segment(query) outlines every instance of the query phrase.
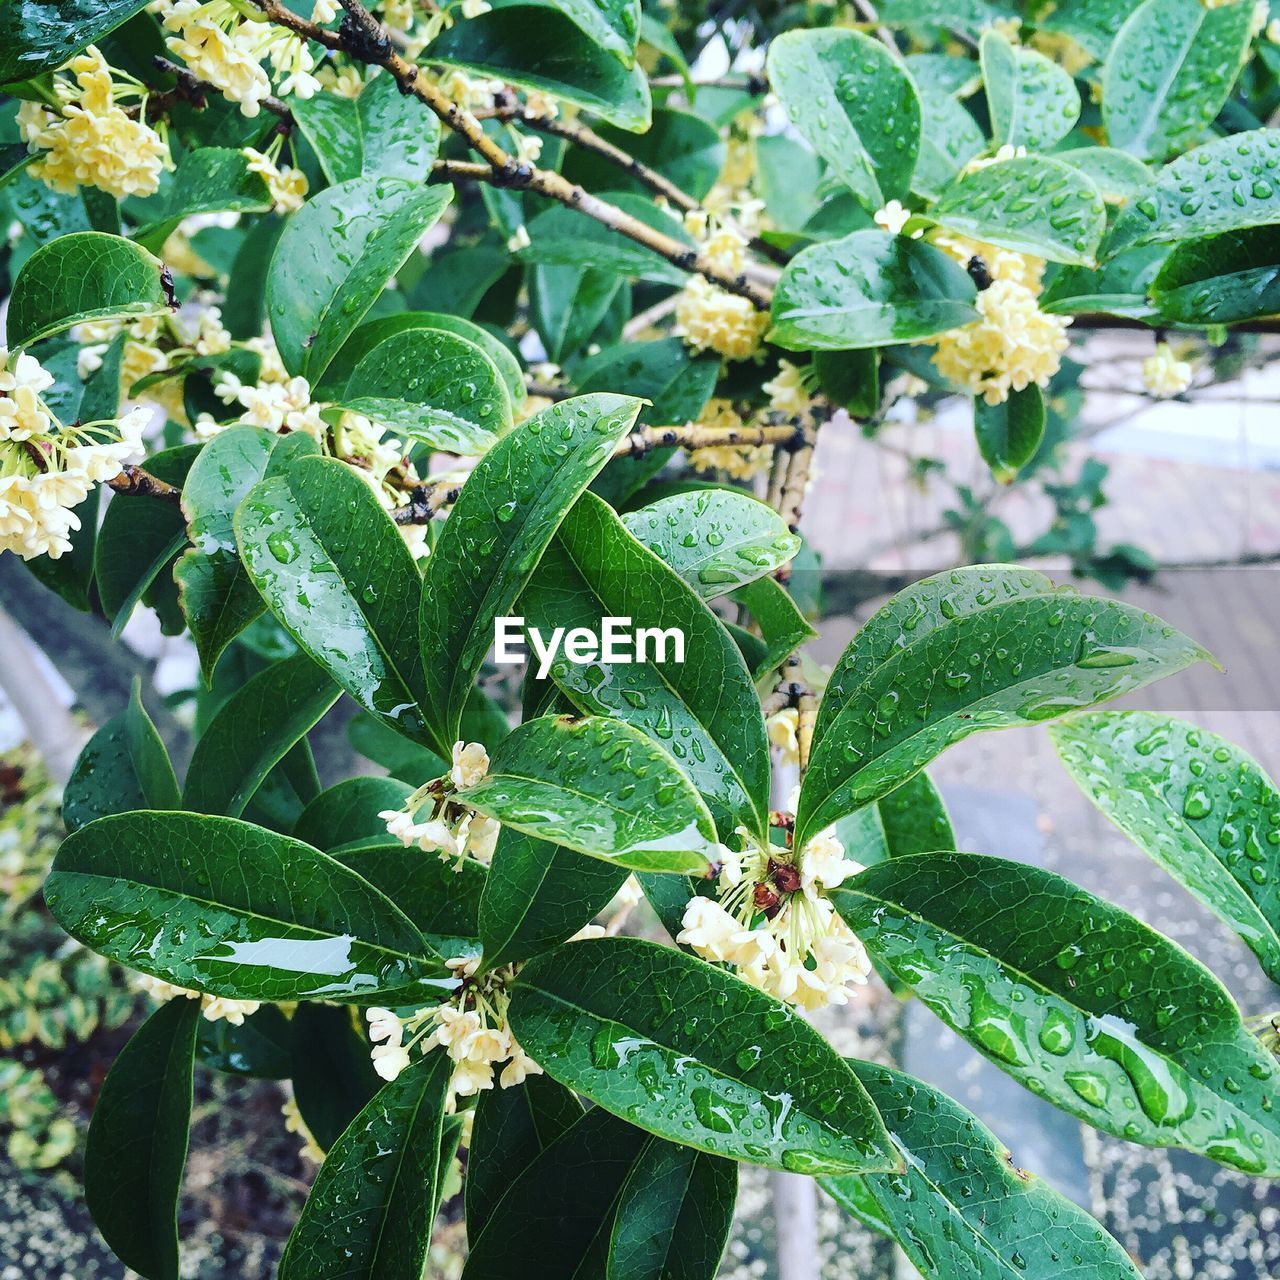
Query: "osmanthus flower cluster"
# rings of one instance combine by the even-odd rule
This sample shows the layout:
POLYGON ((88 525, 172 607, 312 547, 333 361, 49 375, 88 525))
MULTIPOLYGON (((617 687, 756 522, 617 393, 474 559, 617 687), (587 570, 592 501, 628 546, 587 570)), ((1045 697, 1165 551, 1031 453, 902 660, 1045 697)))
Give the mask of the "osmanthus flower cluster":
POLYGON ((447 778, 429 781, 411 794, 401 809, 384 811, 379 814, 389 833, 407 847, 414 846, 425 852, 438 852, 445 859, 469 857, 485 864, 490 863, 499 832, 500 823, 451 800, 453 790, 477 785, 488 774, 489 758, 483 744, 458 741, 453 747, 451 768, 447 778))
POLYGON ((138 974, 135 979, 139 989, 161 1003, 177 999, 185 999, 199 1002, 202 1018, 210 1022, 226 1021, 229 1025, 239 1027, 261 1007, 261 1002, 256 1000, 242 1000, 217 996, 175 985, 149 975, 138 974))

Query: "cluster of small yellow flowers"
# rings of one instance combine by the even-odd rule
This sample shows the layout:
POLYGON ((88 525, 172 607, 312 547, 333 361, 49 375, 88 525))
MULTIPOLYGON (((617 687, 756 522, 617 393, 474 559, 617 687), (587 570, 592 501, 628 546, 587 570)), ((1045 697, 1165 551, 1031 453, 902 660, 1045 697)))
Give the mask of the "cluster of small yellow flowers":
POLYGON ((1021 29, 1021 19, 1015 16, 995 18, 989 25, 1012 43, 1018 43, 1021 29))
POLYGON ((1191 385, 1193 373, 1191 364, 1177 357, 1167 342, 1159 342, 1153 354, 1144 359, 1142 366, 1142 375, 1144 387, 1151 395, 1162 398, 1170 398, 1182 394, 1191 385))
POLYGON ((968 162, 962 172, 966 175, 976 172, 993 164, 1004 162, 1013 159, 1026 157, 1028 153, 1025 145, 1002 144, 992 156, 984 157, 976 157, 968 162))
POLYGON ((165 30, 175 33, 165 38, 170 51, 183 60, 194 76, 215 86, 249 118, 259 115, 262 101, 272 94, 272 83, 261 63, 266 59, 281 78, 277 92, 282 96, 294 95, 307 100, 322 87, 313 72, 316 63, 305 42, 295 34, 228 0, 157 0, 151 7, 160 13, 165 30))
POLYGON ((491 79, 475 79, 458 70, 449 70, 438 81, 438 87, 450 100, 466 110, 483 109, 492 106, 496 95, 504 91, 504 81, 491 79))
POLYGON ((784 764, 794 765, 799 763, 798 727, 799 723, 798 710, 794 707, 787 707, 770 717, 767 723, 767 733, 770 744, 779 754, 780 761, 784 764))
POLYGON ((1069 342, 1066 332, 1072 319, 1042 312, 1037 302, 1044 263, 1036 258, 946 233, 935 236, 934 244, 967 266, 975 257, 981 260, 992 282, 977 294, 978 321, 928 340, 935 348, 932 360, 942 375, 993 405, 1004 402, 1012 390, 1020 391, 1032 383, 1044 387, 1057 372, 1069 342))
MULTIPOLYGON (((734 479, 749 480, 768 470, 773 453, 769 446, 716 445, 692 449, 688 454, 688 461, 692 468, 700 473, 723 472, 734 479)), ((743 430, 745 424, 728 398, 714 397, 708 401, 696 422, 691 425, 727 432, 743 430)))
POLYGON ((762 389, 769 397, 770 410, 797 418, 807 413, 813 404, 812 388, 816 379, 816 374, 811 365, 797 366, 784 358, 779 361, 779 372, 771 379, 762 384, 762 389))
MULTIPOLYGON (((676 298, 674 331, 696 351, 711 350, 731 360, 745 360, 756 354, 769 324, 769 314, 756 309, 749 300, 721 289, 701 275, 692 275, 676 298)), ((700 241, 702 255, 721 270, 736 274, 745 266, 746 237, 736 229, 725 224, 709 225, 704 212, 699 211, 685 217, 686 229, 700 241)))
POLYGON ((720 899, 695 896, 687 903, 677 939, 709 960, 734 964, 743 980, 778 998, 809 1010, 848 1002, 852 986, 864 984, 871 968, 864 946, 839 917, 826 893, 860 870, 860 865, 846 858, 842 844, 827 832, 810 841, 798 860, 786 849, 757 847, 740 828, 747 850, 742 856, 721 845, 720 899))
POLYGON ((384 1080, 394 1080, 411 1062, 410 1050, 416 1045, 423 1054, 442 1047, 454 1065, 449 1088, 447 1110, 455 1111, 457 1098, 474 1096, 495 1087, 495 1067, 505 1063, 496 1081, 503 1089, 516 1086, 543 1070, 520 1047, 507 1024, 508 994, 506 988, 514 974, 514 965, 476 977, 477 957, 457 957, 446 962, 460 982, 452 1000, 442 1006, 422 1008, 403 1018, 386 1008, 371 1008, 366 1011, 372 1048, 371 1056, 375 1070, 384 1080))
POLYGON ((73 195, 80 186, 94 186, 119 198, 151 195, 157 191, 162 170, 172 166, 168 145, 158 132, 144 121, 147 90, 139 81, 111 68, 96 47, 92 46, 69 62, 75 83, 62 76, 53 77, 52 104, 25 100, 19 108, 18 121, 22 137, 30 151, 42 153, 29 171, 57 192, 73 195), (119 105, 120 99, 138 98, 136 118, 119 105))
POLYGON ((301 1140, 299 1154, 302 1158, 317 1164, 322 1163, 325 1157, 325 1152, 318 1144, 302 1116, 295 1098, 290 1096, 281 1107, 281 1113, 285 1120, 285 1131, 298 1135, 301 1140))
MULTIPOLYGON (((912 217, 912 212, 895 199, 888 202, 874 214, 874 220, 878 226, 894 235, 903 234, 906 226, 912 217)), ((912 239, 918 239, 923 233, 923 229, 918 229, 912 233, 912 239)))
POLYGON ((453 746, 451 768, 447 779, 432 780, 410 795, 401 809, 384 811, 378 815, 386 823, 388 832, 406 847, 416 846, 425 852, 439 852, 442 857, 461 859, 467 856, 486 864, 491 860, 500 829, 498 821, 467 809, 451 799, 455 790, 477 785, 486 776, 489 765, 488 753, 481 744, 459 742, 453 746), (426 821, 418 821, 419 812, 430 809, 426 821))
POLYGON ((1092 56, 1077 42, 1066 34, 1037 29, 1031 40, 1031 46, 1037 51, 1056 62, 1074 78, 1086 69, 1093 61, 1092 56))
POLYGON ((362 67, 357 65, 337 65, 326 63, 316 71, 316 78, 324 89, 338 96, 351 99, 358 98, 365 85, 362 67))
POLYGON ((259 174, 266 182, 276 213, 284 214, 301 208, 308 190, 308 182, 304 173, 296 167, 278 167, 279 153, 283 143, 283 135, 277 135, 265 154, 250 147, 243 148, 242 153, 248 162, 247 167, 250 172, 259 174))
POLYGON ((71 550, 70 536, 81 524, 73 509, 83 502, 94 485, 114 478, 125 464, 142 456, 142 432, 151 416, 146 409, 135 410, 116 420, 104 420, 67 426, 58 421, 40 396, 53 384, 53 377, 29 354, 12 354, 0 347, 0 552, 11 550, 28 560, 43 554, 55 559, 71 550))
POLYGON ((136 978, 139 989, 163 1002, 178 998, 197 1000, 201 1003, 201 1014, 208 1021, 225 1021, 234 1026, 242 1025, 245 1018, 255 1013, 260 1008, 260 1002, 253 1000, 240 1000, 215 996, 174 985, 154 977, 138 974, 136 978))

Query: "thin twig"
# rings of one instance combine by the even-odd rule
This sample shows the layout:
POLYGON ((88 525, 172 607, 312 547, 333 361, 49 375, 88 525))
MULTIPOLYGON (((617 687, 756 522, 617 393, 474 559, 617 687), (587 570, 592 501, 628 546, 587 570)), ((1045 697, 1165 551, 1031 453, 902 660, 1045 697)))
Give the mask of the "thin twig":
POLYGON ((793 532, 798 531, 801 517, 801 513, 815 449, 815 431, 802 432, 803 443, 794 452, 790 460, 778 507, 779 514, 793 532))
POLYGON ((655 448, 677 446, 690 450, 714 447, 757 447, 771 444, 793 449, 804 438, 802 429, 795 426, 766 426, 723 429, 690 424, 686 426, 645 427, 631 433, 618 443, 614 455, 639 457, 655 448))
POLYGON ((156 498, 176 505, 181 503, 181 490, 148 472, 141 467, 130 464, 123 467, 122 472, 108 483, 114 493, 124 496, 143 496, 156 498))
MULTIPOLYGON (((755 96, 762 96, 768 92, 769 87, 767 79, 763 72, 745 73, 742 77, 731 75, 692 81, 694 90, 704 88, 741 90, 755 96)), ((650 86, 657 88, 689 88, 686 80, 678 74, 673 74, 650 78, 650 86)))

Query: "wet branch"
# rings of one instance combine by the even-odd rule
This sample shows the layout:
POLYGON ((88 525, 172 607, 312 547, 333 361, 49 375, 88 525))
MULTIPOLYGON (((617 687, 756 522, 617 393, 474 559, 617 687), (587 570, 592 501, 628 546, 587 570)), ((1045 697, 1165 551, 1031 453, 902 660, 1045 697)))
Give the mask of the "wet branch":
POLYGON ((690 424, 686 426, 644 427, 629 434, 615 448, 615 456, 639 457, 656 448, 678 446, 688 450, 713 447, 756 447, 774 445, 784 449, 793 449, 801 445, 804 439, 803 429, 797 426, 767 426, 721 429, 690 424))
POLYGON ((134 496, 151 497, 177 505, 181 503, 181 490, 148 472, 141 467, 129 464, 123 467, 122 471, 107 484, 117 494, 124 496, 134 496))

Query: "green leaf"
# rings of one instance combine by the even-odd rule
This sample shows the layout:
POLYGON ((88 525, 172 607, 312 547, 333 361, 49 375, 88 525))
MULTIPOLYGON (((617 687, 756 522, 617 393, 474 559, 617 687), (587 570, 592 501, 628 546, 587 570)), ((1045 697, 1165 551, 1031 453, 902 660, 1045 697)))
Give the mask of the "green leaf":
POLYGON ((296 97, 291 105, 296 123, 311 145, 329 183, 342 183, 361 176, 387 176, 425 183, 439 148, 441 128, 438 118, 413 97, 402 93, 393 76, 384 73, 369 80, 356 99, 323 92, 305 100, 296 97))
POLYGON ((895 789, 946 748, 979 731, 1036 723, 1119 696, 1209 656, 1203 649, 1154 616, 1115 601, 1061 594, 1015 599, 961 615, 912 641, 874 668, 817 738, 798 802, 795 838, 798 847, 833 821, 895 789))
POLYGON ((440 217, 453 194, 448 186, 427 186, 397 178, 364 176, 328 188, 312 198, 288 221, 276 247, 267 277, 266 304, 274 339, 286 368, 316 384, 340 347, 426 232, 440 217))
POLYGON ((1125 1250, 1101 1231, 1092 1217, 1036 1177, 1012 1166, 1008 1149, 977 1119, 941 1091, 900 1072, 863 1062, 849 1063, 872 1098, 905 1160, 904 1174, 823 1178, 819 1184, 843 1207, 862 1220, 867 1209, 899 1243, 923 1276, 939 1278, 962 1274, 977 1280, 1017 1280, 1021 1277, 1054 1277, 1062 1274, 1062 1259, 1070 1258, 1072 1280, 1141 1280, 1125 1250))
POLYGON ((22 4, 6 5, 0 11, 0 85, 33 78, 41 73, 61 66, 89 45, 100 39, 145 7, 146 0, 24 0, 22 4))
POLYGON ((649 640, 646 662, 573 664, 562 658, 551 665, 551 678, 585 713, 614 717, 636 727, 672 753, 710 808, 723 839, 740 824, 761 835, 766 828, 769 781, 768 751, 760 705, 740 653, 722 624, 678 574, 636 540, 609 506, 593 494, 586 494, 573 507, 520 602, 529 623, 549 635, 554 627, 586 627, 600 635, 604 617, 630 617, 634 636, 643 628, 665 632, 674 627, 682 633, 686 662, 676 662, 672 643, 660 648, 649 640))
POLYGON ((875 348, 845 351, 822 351, 815 354, 812 366, 817 375, 819 388, 836 406, 846 408, 852 417, 873 417, 879 412, 881 396, 879 372, 881 355, 875 348))
POLYGON ((349 1007, 304 1003, 298 1006, 292 1018, 291 1059, 289 1072, 299 1112, 318 1145, 328 1152, 354 1119, 382 1088, 382 1081, 373 1066, 360 1012, 349 1007))
POLYGON ((264 1005, 237 1025, 223 1018, 212 1022, 201 1018, 196 1043, 196 1059, 204 1066, 228 1074, 250 1078, 280 1080, 290 1076, 293 1044, 292 1024, 276 1005, 264 1005))
POLYGON ((894 54, 876 39, 857 31, 827 29, 783 32, 769 44, 766 64, 771 87, 778 95, 797 131, 826 161, 864 206, 873 209, 907 194, 920 145, 921 105, 913 78, 894 54))
POLYGON ((852 859, 866 866, 914 853, 955 850, 956 843, 949 816, 941 796, 926 774, 921 772, 879 801, 846 815, 835 824, 834 833, 852 859))
POLYGON ((224 703, 196 743, 183 796, 184 807, 195 812, 239 817, 271 769, 317 724, 338 698, 341 690, 305 653, 275 663, 258 673, 224 703))
POLYGON ((890 25, 923 26, 957 30, 973 36, 998 20, 1014 16, 1014 10, 1002 3, 989 3, 985 0, 885 0, 878 6, 880 21, 890 25))
POLYGON ((800 645, 817 634, 804 617, 789 592, 773 577, 758 579, 734 592, 732 599, 745 607, 758 626, 764 649, 752 663, 752 676, 758 681, 771 673, 800 645))
MULTIPOLYGON (((527 226, 531 244, 518 254, 522 261, 547 265, 581 268, 660 283, 682 285, 689 279, 687 270, 669 261, 653 250, 623 237, 597 220, 567 206, 557 205, 537 215, 527 226)), ((647 225, 694 251, 695 242, 678 221, 645 197, 624 192, 610 197, 610 202, 647 225)))
POLYGON ((1048 278, 1039 302, 1042 309, 1053 314, 1071 314, 1101 311, 1141 319, 1155 318, 1148 296, 1150 288, 1169 252, 1164 245, 1148 245, 1122 253, 1095 270, 1082 267, 1068 267, 1057 270, 1048 278))
POLYGON ((717 839, 711 814, 673 758, 642 731, 620 721, 599 717, 544 716, 518 726, 491 756, 489 771, 480 783, 457 791, 458 801, 529 835, 634 870, 701 874, 709 870, 708 847, 717 839))
POLYGON ((271 611, 317 663, 360 704, 398 732, 421 742, 426 734, 423 706, 424 686, 415 625, 421 579, 410 551, 364 480, 340 460, 307 457, 255 486, 238 508, 234 523, 243 562, 271 611))
POLYGON ((1226 101, 1246 55, 1250 43, 1253 6, 1245 0, 1209 9, 1199 0, 1147 0, 1133 11, 1118 32, 1107 56, 1102 75, 1102 117, 1110 144, 1145 160, 1162 161, 1202 136, 1226 101))
POLYGON ((609 1274, 635 1280, 665 1280, 677 1274, 684 1280, 712 1280, 717 1273, 731 1226, 737 1191, 737 1168, 732 1162, 654 1138, 639 1154, 620 1194, 609 1250, 609 1274))
POLYGON ((1097 807, 1148 855, 1243 938, 1272 980, 1280 980, 1280 850, 1274 840, 1280 793, 1258 763, 1234 744, 1187 722, 1156 713, 1121 711, 1072 718, 1051 730, 1054 744, 1069 772, 1097 807))
POLYGON ((1054 158, 1075 168, 1087 175, 1107 201, 1125 203, 1153 181, 1152 171, 1139 160, 1123 151, 1103 146, 1087 146, 1055 152, 1054 158))
POLYGON ((1137 6, 1137 0, 1060 0, 1051 10, 1046 9, 1037 15, 1036 24, 1043 29, 1068 35, 1097 60, 1105 59, 1117 32, 1137 6))
POLYGON ((115 317, 134 318, 168 312, 169 307, 161 277, 163 263, 143 248, 117 236, 95 231, 80 231, 58 237, 41 246, 24 262, 13 284, 6 321, 7 342, 10 349, 24 347, 81 323, 115 317))
POLYGON ((968 57, 955 54, 932 52, 908 53, 904 60, 907 69, 916 81, 923 95, 928 88, 942 95, 960 98, 971 97, 981 86, 980 68, 968 57))
POLYGON ((571 1092, 546 1075, 532 1075, 519 1086, 482 1092, 476 1105, 464 1187, 466 1225, 469 1238, 474 1244, 501 1199, 535 1159, 583 1116, 583 1107, 571 1092))
POLYGON ((493 0, 492 10, 442 32, 431 44, 432 61, 507 81, 524 88, 544 91, 587 109, 605 121, 634 132, 644 131, 650 121, 651 99, 647 77, 638 65, 627 66, 617 57, 605 51, 557 6, 529 3, 525 0, 493 0))
POLYGON ((973 306, 976 288, 961 266, 929 244, 876 230, 858 230, 842 239, 805 248, 784 269, 773 298, 770 340, 789 350, 825 350, 873 347, 927 337, 971 322, 977 314, 973 306))
POLYGON ((444 971, 443 960, 424 943, 419 932, 393 904, 355 873, 306 845, 235 819, 182 813, 136 812, 105 817, 72 834, 60 848, 45 886, 46 905, 67 932, 110 958, 180 986, 234 998, 277 1001, 313 998, 370 1001, 389 991, 413 987, 411 998, 421 998, 444 971))
POLYGON ((100 1232, 119 1259, 148 1280, 177 1280, 179 1272, 177 1209, 188 1145, 194 1053, 200 1003, 179 998, 157 1009, 121 1050, 101 1087, 86 1140, 84 1180, 86 1203, 100 1232))
POLYGON ((280 1280, 350 1280, 353 1276, 379 1280, 418 1280, 424 1272, 440 1195, 440 1154, 446 1097, 453 1064, 446 1054, 439 1051, 413 1063, 374 1097, 328 1152, 280 1261, 280 1280))
POLYGON ((966 107, 953 96, 938 87, 925 82, 920 87, 922 118, 920 151, 913 180, 913 189, 934 201, 961 172, 969 162, 986 148, 987 140, 982 130, 966 107))
POLYGON ((293 830, 294 837, 326 852, 346 844, 386 838, 386 822, 378 816, 381 811, 400 809, 412 788, 396 778, 357 776, 345 780, 325 790, 309 804, 293 830))
POLYGON ((1014 47, 997 28, 989 28, 982 36, 980 54, 987 101, 992 123, 992 145, 1024 146, 1031 150, 1047 149, 1069 133, 1079 118, 1081 106, 1079 93, 1070 75, 1050 59, 1032 49, 1014 47))
POLYGON ((523 959, 562 943, 589 922, 613 899, 628 877, 626 869, 612 866, 598 859, 584 859, 574 851, 533 838, 511 828, 502 829, 479 905, 479 928, 486 971, 523 959))
MULTIPOLYGON (((686 111, 661 108, 654 110, 650 128, 642 134, 630 134, 605 124, 595 132, 639 161, 653 169, 695 200, 703 200, 717 180, 724 165, 726 149, 717 129, 707 121, 686 111)), ((592 191, 625 191, 652 197, 651 189, 612 162, 580 148, 571 148, 566 154, 562 171, 566 177, 592 191)))
POLYGON ((228 644, 264 611, 263 599, 241 562, 231 519, 242 498, 265 476, 279 473, 299 456, 320 452, 315 441, 302 432, 279 436, 251 426, 232 426, 210 439, 197 456, 183 486, 182 506, 192 544, 180 557, 174 570, 182 608, 198 651, 206 684, 211 683, 216 663, 228 644))
POLYGON ((437 747, 446 755, 456 739, 462 711, 475 677, 493 641, 494 619, 508 614, 567 510, 613 454, 614 447, 633 425, 640 404, 632 398, 612 395, 579 396, 554 405, 513 429, 489 451, 471 473, 429 559, 422 588, 420 623, 423 669, 429 694, 427 706, 437 747))
POLYGON ((1270 1108, 1280 1079, 1280 1066, 1244 1027, 1232 998, 1213 975, 1179 947, 1126 913, 1050 872, 980 854, 924 853, 872 866, 832 894, 838 910, 875 956, 951 1027, 1031 1091, 1096 1127, 1145 1146, 1181 1146, 1248 1173, 1274 1176, 1280 1168, 1280 1126, 1270 1108), (1134 982, 1134 960, 1142 966, 1140 982, 1134 982))
POLYGON ((1092 265, 1106 226, 1105 206, 1097 188, 1083 172, 1048 156, 1036 155, 999 161, 960 178, 942 194, 931 214, 943 226, 989 243, 1056 262, 1092 265))
POLYGON ((613 386, 626 386, 630 393, 651 402, 640 407, 639 422, 652 425, 682 425, 697 418, 713 391, 721 363, 713 353, 695 357, 679 338, 664 338, 653 341, 615 344, 583 362, 575 377, 576 384, 582 392, 604 391, 613 386))
POLYGON ((141 702, 139 683, 135 680, 127 708, 99 729, 81 751, 64 791, 62 815, 69 833, 103 816, 139 808, 174 809, 180 806, 179 786, 163 742, 141 702))
POLYGON ((491 1209, 477 1232, 467 1217, 471 1244, 462 1280, 508 1280, 517 1273, 525 1280, 563 1280, 567 1277, 604 1277, 610 1235, 618 1198, 637 1158, 652 1140, 643 1132, 600 1109, 591 1110, 534 1156, 491 1209))
POLYGON ((509 1008, 510 1027, 521 1045, 552 1076, 626 1120, 672 1141, 714 1154, 809 1174, 896 1168, 897 1162, 880 1121, 856 1078, 816 1030, 791 1008, 704 962, 667 947, 635 939, 611 938, 571 943, 531 960, 521 972, 509 1008))
POLYGON ((554 8, 569 18, 600 48, 610 53, 628 68, 634 64, 642 8, 637 0, 556 0, 554 8))
POLYGON ((1033 383, 1020 390, 1012 390, 1005 401, 993 406, 980 397, 974 400, 974 425, 979 451, 999 483, 1010 484, 1021 469, 1035 456, 1044 437, 1046 418, 1044 399, 1040 387, 1033 383))
POLYGON ((135 234, 137 241, 148 250, 161 251, 165 240, 183 217, 199 214, 231 211, 261 213, 272 209, 272 196, 263 175, 249 169, 247 157, 240 150, 227 147, 203 146, 187 153, 156 195, 138 204, 138 212, 143 224, 135 234))
POLYGON ((1201 325, 1232 324, 1280 313, 1280 227, 1263 225, 1178 244, 1161 265, 1151 285, 1151 299, 1163 320, 1181 324, 1201 325))
POLYGON ((705 489, 691 493, 676 493, 621 517, 628 531, 679 574, 704 599, 714 599, 767 574, 789 561, 800 547, 800 540, 771 507, 746 494, 722 489, 705 489))
POLYGON ((1167 243, 1280 222, 1280 137, 1275 130, 1259 129, 1216 140, 1187 152, 1161 170, 1154 184, 1121 212, 1106 243, 1105 255, 1108 259, 1127 249, 1153 243, 1167 243))

